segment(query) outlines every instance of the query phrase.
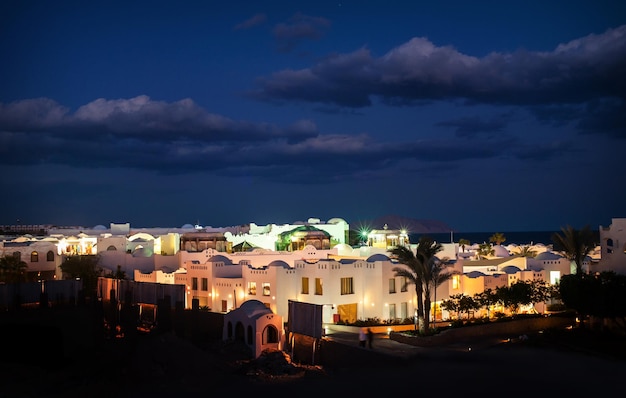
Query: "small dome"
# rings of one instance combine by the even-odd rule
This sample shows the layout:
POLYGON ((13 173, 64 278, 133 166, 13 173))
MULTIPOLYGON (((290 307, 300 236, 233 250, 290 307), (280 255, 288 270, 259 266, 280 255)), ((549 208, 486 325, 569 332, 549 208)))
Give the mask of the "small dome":
POLYGON ((378 253, 367 258, 366 262, 385 261, 390 261, 390 259, 388 256, 378 253))
POLYGON ((510 253, 509 252, 504 246, 500 245, 495 245, 493 246, 494 252, 494 256, 501 257, 510 257, 510 253))
POLYGON ((230 258, 227 257, 223 255, 215 255, 208 258, 207 262, 222 262, 226 265, 231 265, 233 264, 230 258))
POLYGON ((290 268, 288 264, 285 261, 281 260, 275 260, 268 264, 268 267, 273 267, 271 266, 278 267, 288 269, 290 268))
POLYGON ((473 271, 466 274, 469 278, 477 278, 486 276, 487 275, 482 272, 478 271, 473 271))
POLYGON ((546 251, 539 254, 534 258, 537 260, 542 261, 555 260, 559 260, 564 257, 560 255, 553 252, 547 251, 546 251))
POLYGON ((507 274, 515 274, 521 271, 521 269, 515 266, 507 266, 502 268, 502 272, 506 273, 507 274))
POLYGON ((108 228, 103 225, 97 225, 92 228, 95 230, 108 230, 106 229, 108 228))

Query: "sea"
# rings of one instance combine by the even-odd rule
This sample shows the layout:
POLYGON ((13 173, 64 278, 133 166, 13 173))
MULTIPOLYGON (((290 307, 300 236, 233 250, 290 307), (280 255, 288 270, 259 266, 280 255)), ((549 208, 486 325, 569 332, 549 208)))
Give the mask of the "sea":
MULTIPOLYGON (((489 232, 459 232, 435 233, 409 234, 409 239, 411 243, 417 243, 421 235, 426 235, 432 238, 435 242, 444 243, 458 242, 461 238, 469 241, 470 245, 474 244, 489 243, 489 239, 497 232, 501 233, 506 239, 501 245, 515 244, 519 246, 530 245, 534 244, 555 245, 551 237, 556 233, 562 235, 562 231, 526 231, 504 232, 499 231, 489 232)), ((599 231, 594 231, 596 240, 599 243, 599 231)))

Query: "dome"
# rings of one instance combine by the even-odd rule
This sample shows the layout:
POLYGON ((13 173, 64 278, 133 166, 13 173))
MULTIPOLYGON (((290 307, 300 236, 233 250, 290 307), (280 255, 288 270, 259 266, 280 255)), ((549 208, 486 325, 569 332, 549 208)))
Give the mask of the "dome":
POLYGON ((375 254, 367 258, 366 262, 385 261, 390 261, 390 259, 388 256, 381 254, 377 253, 379 254, 375 254))
POLYGON ((562 256, 553 252, 547 251, 546 251, 539 254, 535 257, 536 260, 541 261, 555 260, 559 260, 563 258, 562 256))
POLYGON ((495 245, 493 246, 494 252, 494 256, 501 257, 510 257, 510 253, 509 252, 504 246, 500 245, 495 245))
POLYGON ((232 263, 231 259, 223 255, 215 255, 208 258, 207 262, 222 262, 226 265, 232 265, 232 263))
POLYGON ((268 267, 274 266, 275 267, 279 267, 288 269, 290 268, 288 264, 285 261, 281 260, 275 260, 268 264, 268 267))
POLYGON ((246 300, 239 308, 239 310, 244 312, 248 318, 255 319, 261 316, 272 313, 271 309, 269 308, 259 300, 246 300))
POLYGON ((474 278, 483 277, 487 275, 482 272, 478 271, 473 271, 466 274, 469 278, 474 278))
POLYGON ((107 230, 107 228, 103 225, 97 225, 92 228, 95 230, 107 230))
POLYGON ((501 271, 507 274, 515 274, 521 271, 521 269, 515 266, 506 266, 501 269, 501 271))
POLYGON ((193 229, 195 228, 194 225, 190 224, 185 224, 180 228, 183 229, 193 229))

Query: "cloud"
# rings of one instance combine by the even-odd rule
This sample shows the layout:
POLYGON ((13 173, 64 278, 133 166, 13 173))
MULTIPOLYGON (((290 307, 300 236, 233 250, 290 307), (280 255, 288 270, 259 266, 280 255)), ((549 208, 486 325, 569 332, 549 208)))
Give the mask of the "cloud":
POLYGON ((74 112, 50 99, 43 98, 0 104, 0 165, 52 164, 85 168, 124 168, 153 171, 162 174, 198 172, 219 176, 256 176, 265 180, 321 182, 349 180, 406 173, 405 168, 424 169, 424 164, 434 162, 452 164, 463 159, 486 159, 502 155, 492 148, 507 148, 510 138, 494 137, 487 146, 482 140, 424 140, 393 143, 377 141, 366 134, 325 134, 319 131, 315 123, 309 120, 298 120, 287 126, 234 120, 208 112, 189 99, 172 102, 155 101, 145 95, 128 99, 98 99, 80 107, 74 112))
MULTIPOLYGON (((254 98, 272 102, 295 101, 318 103, 340 107, 357 108, 370 106, 377 99, 391 106, 419 105, 435 101, 464 101, 468 104, 549 107, 556 105, 573 105, 602 100, 604 104, 617 104, 617 109, 623 108, 626 99, 626 29, 625 25, 598 35, 594 34, 559 45, 552 52, 534 52, 521 50, 511 53, 491 53, 481 58, 463 54, 448 46, 438 47, 425 38, 414 38, 377 58, 365 47, 348 54, 333 54, 307 68, 295 70, 290 69, 279 71, 257 80, 257 89, 248 93, 254 98)), ((592 118, 581 122, 581 129, 592 124, 592 120, 602 110, 594 109, 594 113, 579 114, 576 119, 592 118)), ((626 130, 623 119, 613 118, 616 124, 603 130, 610 134, 626 130)))
POLYGON ((279 51, 285 53, 290 52, 304 40, 319 40, 324 34, 331 24, 329 20, 321 17, 314 17, 305 15, 301 13, 297 13, 286 23, 278 23, 273 29, 273 35, 277 42, 279 51))

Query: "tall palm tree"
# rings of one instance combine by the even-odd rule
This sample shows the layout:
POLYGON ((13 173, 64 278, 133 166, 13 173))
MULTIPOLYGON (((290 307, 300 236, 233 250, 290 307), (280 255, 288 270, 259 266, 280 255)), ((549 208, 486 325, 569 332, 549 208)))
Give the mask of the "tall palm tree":
POLYGON ((461 248, 463 253, 465 252, 465 248, 470 245, 470 241, 466 239, 462 238, 460 238, 458 243, 461 248))
POLYGON ((388 251, 392 254, 390 255, 405 267, 394 267, 395 276, 404 277, 406 282, 415 285, 416 296, 417 300, 417 320, 420 332, 424 332, 429 330, 429 317, 425 316, 425 309, 430 310, 430 289, 432 281, 434 265, 436 257, 434 256, 443 248, 441 244, 434 242, 429 236, 421 236, 417 245, 416 251, 404 246, 397 246, 388 251))
POLYGON ((449 264, 449 258, 446 257, 442 259, 434 261, 433 264, 431 282, 434 294, 435 307, 433 310, 433 323, 436 319, 436 291, 438 286, 447 281, 451 279, 453 276, 459 273, 456 271, 446 271, 449 264))
POLYGON ((497 232, 496 231, 489 239, 489 241, 492 243, 496 243, 494 244, 499 245, 505 241, 506 241, 506 238, 503 233, 497 232))
POLYGON ((594 249, 596 245, 591 231, 589 225, 584 226, 581 230, 577 230, 569 225, 561 228, 562 234, 556 233, 552 234, 552 240, 555 246, 559 248, 561 254, 567 258, 571 262, 575 263, 575 274, 581 276, 583 273, 582 264, 587 255, 594 249))
MULTIPOLYGON (((417 255, 424 269, 423 278, 422 282, 424 286, 423 290, 424 310, 430 312, 431 302, 431 288, 433 285, 433 281, 439 277, 434 275, 441 273, 439 260, 435 255, 443 249, 442 243, 434 242, 430 237, 426 236, 420 239, 417 248, 417 255)), ((430 318, 429 314, 425 314, 424 323, 424 331, 430 331, 430 318)))
POLYGON ((413 284, 415 288, 417 309, 417 315, 415 319, 415 329, 418 330, 418 323, 419 325, 419 330, 422 332, 424 325, 423 288, 423 275, 424 271, 421 262, 411 248, 404 246, 396 246, 389 250, 393 258, 397 260, 404 267, 395 267, 392 269, 397 277, 404 277, 405 289, 407 284, 413 284))

